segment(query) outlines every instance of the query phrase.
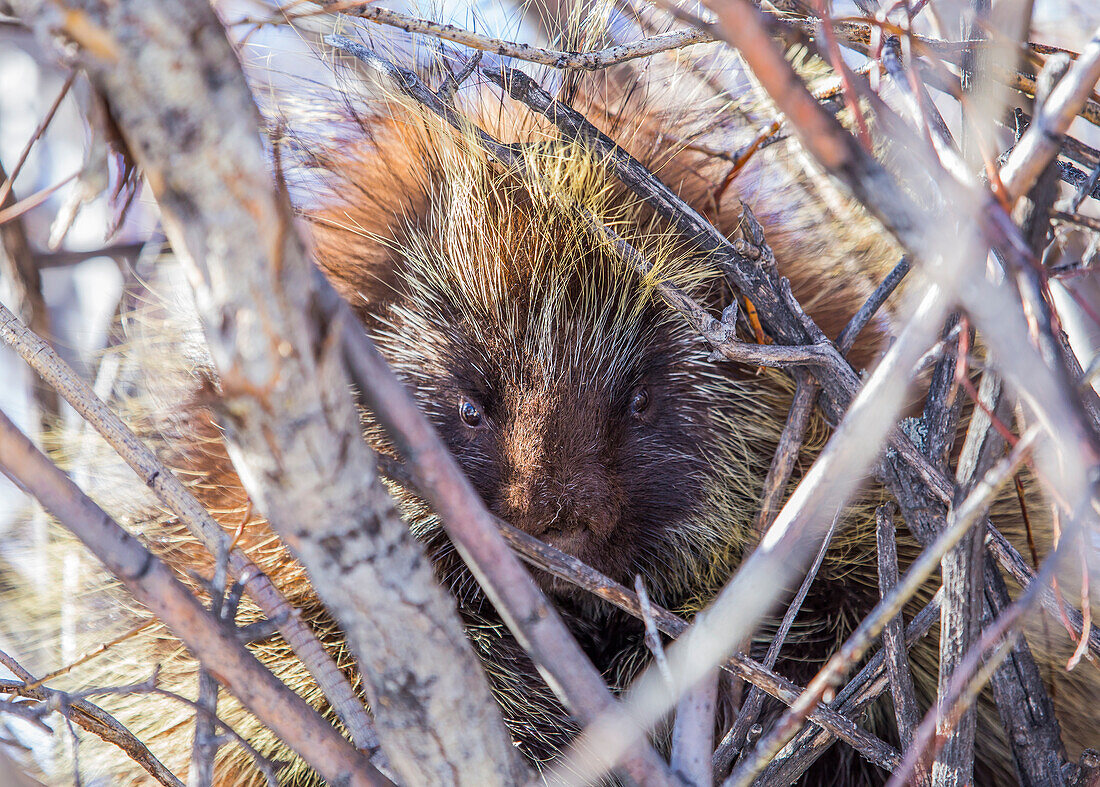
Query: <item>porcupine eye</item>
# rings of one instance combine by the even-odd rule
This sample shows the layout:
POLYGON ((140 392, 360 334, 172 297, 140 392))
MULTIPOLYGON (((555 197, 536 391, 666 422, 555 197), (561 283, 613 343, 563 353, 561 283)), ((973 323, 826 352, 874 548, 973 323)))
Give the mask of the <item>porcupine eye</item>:
POLYGON ((463 422, 468 426, 472 428, 480 425, 482 421, 482 416, 480 410, 473 404, 467 400, 461 400, 459 406, 459 415, 463 422))
POLYGON ((648 408, 650 401, 650 396, 647 388, 643 386, 639 386, 633 393, 630 403, 629 408, 631 415, 640 415, 648 408))

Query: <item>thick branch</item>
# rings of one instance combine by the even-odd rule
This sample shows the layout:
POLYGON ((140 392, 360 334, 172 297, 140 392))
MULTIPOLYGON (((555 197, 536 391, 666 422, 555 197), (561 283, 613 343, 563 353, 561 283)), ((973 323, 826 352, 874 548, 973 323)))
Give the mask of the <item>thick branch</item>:
POLYGON ((201 0, 152 5, 136 0, 68 6, 24 0, 16 5, 39 34, 65 34, 82 43, 81 30, 97 29, 95 43, 78 50, 77 58, 111 105, 112 114, 157 198, 166 235, 186 268, 221 385, 220 425, 225 429, 231 456, 257 508, 308 569, 313 587, 340 624, 358 660, 379 733, 393 769, 410 783, 442 783, 466 778, 483 785, 523 780, 526 769, 511 742, 450 598, 436 582, 422 547, 408 531, 375 471, 373 456, 363 439, 334 336, 327 336, 315 319, 310 261, 292 225, 290 205, 274 187, 258 129, 258 115, 237 59, 212 8, 201 0))

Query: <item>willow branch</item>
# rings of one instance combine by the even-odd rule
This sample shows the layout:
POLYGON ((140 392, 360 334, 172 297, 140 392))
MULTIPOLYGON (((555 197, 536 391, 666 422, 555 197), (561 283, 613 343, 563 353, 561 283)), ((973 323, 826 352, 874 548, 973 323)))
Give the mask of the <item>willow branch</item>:
MULTIPOLYGON (((156 456, 125 423, 51 347, 0 303, 0 338, 12 348, 98 432, 160 500, 217 560, 225 556, 230 542, 224 530, 190 491, 156 456)), ((240 548, 228 552, 228 568, 234 577, 243 581, 245 590, 269 620, 276 621, 281 634, 312 675, 351 735, 356 746, 369 752, 376 765, 386 767, 377 734, 361 700, 309 626, 305 624, 271 581, 240 548)))
POLYGON ((275 678, 237 639, 234 632, 221 625, 175 577, 173 572, 107 515, 25 437, 6 416, 0 412, 0 470, 34 497, 98 557, 136 599, 163 621, 237 699, 326 778, 359 785, 385 785, 390 783, 308 704, 275 678))
MULTIPOLYGON (((52 703, 52 707, 84 729, 96 735, 105 741, 117 746, 161 784, 167 787, 183 787, 183 783, 163 765, 139 739, 103 709, 83 699, 79 699, 65 703, 52 703)), ((10 656, 0 650, 0 660, 19 680, 0 684, 0 692, 33 699, 47 703, 60 692, 33 684, 40 683, 10 656)))
POLYGON ((320 0, 326 12, 348 15, 381 25, 456 43, 477 50, 562 69, 596 71, 625 62, 702 43, 713 42, 714 38, 709 33, 692 28, 659 34, 636 41, 587 52, 577 52, 546 49, 523 43, 507 41, 478 34, 456 26, 415 17, 370 4, 341 2, 337 0, 320 0))

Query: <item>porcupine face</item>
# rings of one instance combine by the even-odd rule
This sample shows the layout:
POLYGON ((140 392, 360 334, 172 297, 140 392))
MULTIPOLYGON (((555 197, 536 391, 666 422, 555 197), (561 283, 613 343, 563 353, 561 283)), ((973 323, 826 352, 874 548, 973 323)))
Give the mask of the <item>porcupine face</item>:
MULTIPOLYGON (((582 227, 561 201, 537 188, 488 176, 485 170, 472 166, 465 171, 450 169, 444 181, 433 184, 430 208, 397 246, 398 296, 390 302, 374 333, 381 349, 408 384, 487 504, 501 518, 620 580, 631 581, 634 573, 683 560, 674 554, 708 538, 698 520, 714 448, 709 417, 713 385, 703 346, 683 321, 655 296, 652 288, 582 227)), ((635 211, 605 189, 596 167, 576 151, 531 158, 549 190, 564 189, 654 256, 670 254, 633 221, 635 211)), ((564 594, 570 586, 542 577, 544 588, 564 594)))

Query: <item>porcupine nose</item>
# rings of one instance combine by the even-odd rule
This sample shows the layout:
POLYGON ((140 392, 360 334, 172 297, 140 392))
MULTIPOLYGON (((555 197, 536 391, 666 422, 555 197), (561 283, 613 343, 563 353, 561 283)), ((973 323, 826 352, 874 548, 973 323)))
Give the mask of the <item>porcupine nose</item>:
POLYGON ((537 457, 527 456, 524 462, 511 462, 500 490, 497 508, 500 516, 527 533, 571 551, 570 546, 577 546, 591 538, 603 539, 617 524, 618 514, 608 473, 597 458, 584 452, 568 450, 571 446, 551 443, 543 446, 537 457))

